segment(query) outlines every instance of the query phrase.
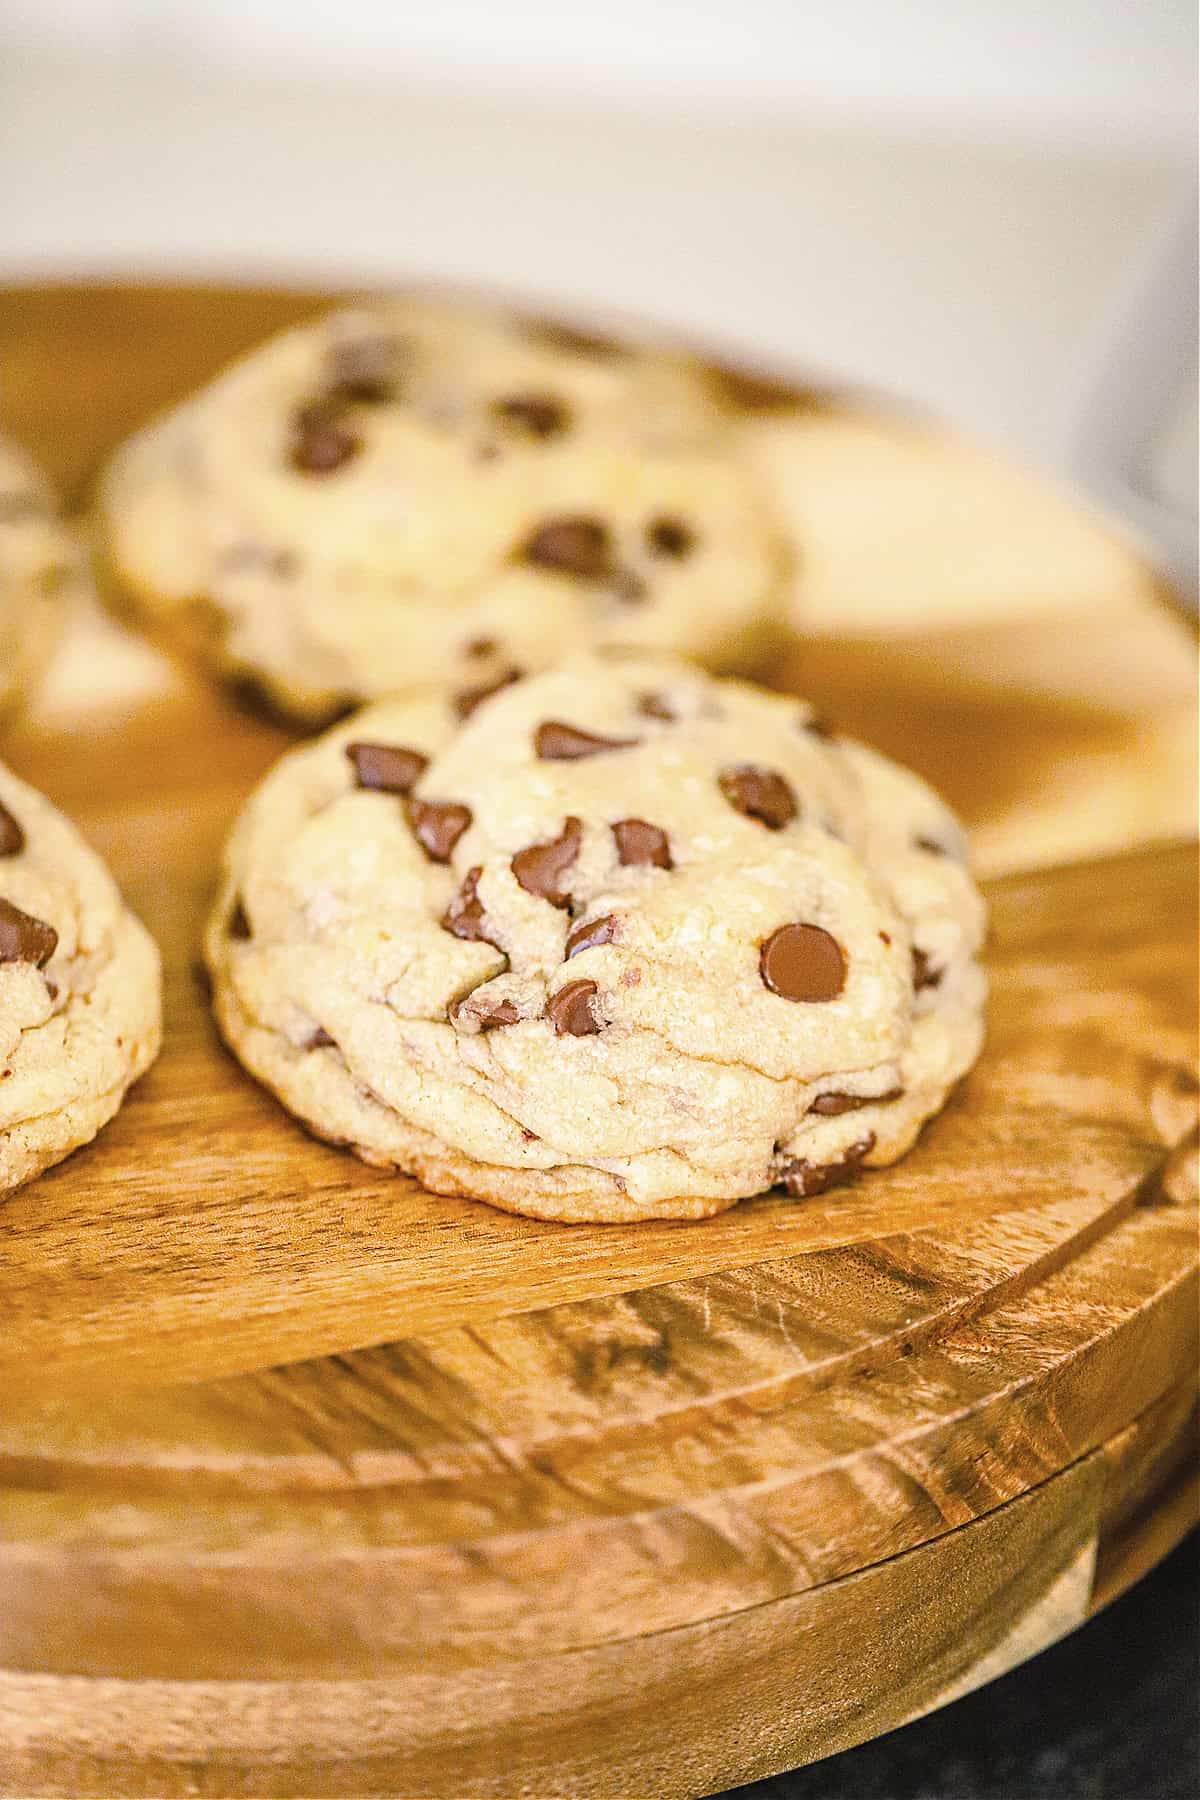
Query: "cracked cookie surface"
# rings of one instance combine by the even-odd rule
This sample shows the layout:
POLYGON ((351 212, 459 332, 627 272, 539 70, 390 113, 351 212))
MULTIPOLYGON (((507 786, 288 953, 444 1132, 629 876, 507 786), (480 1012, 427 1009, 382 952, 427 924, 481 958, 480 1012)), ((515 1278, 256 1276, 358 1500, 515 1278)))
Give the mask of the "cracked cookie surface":
POLYGON ((528 1215, 571 1220, 703 1216, 781 1182, 800 1197, 900 1156, 979 1053, 985 981, 976 959, 985 918, 954 817, 919 779, 860 745, 831 735, 801 702, 734 681, 718 681, 671 657, 583 656, 484 696, 426 693, 380 703, 280 761, 249 801, 227 845, 222 885, 205 941, 220 1028, 244 1065, 314 1129, 376 1163, 411 1171, 434 1190, 476 1197, 528 1215))
POLYGON ((28 456, 10 440, 0 435, 0 711, 24 694, 39 674, 56 644, 62 619, 71 594, 83 584, 83 562, 79 546, 60 520, 51 488, 28 456))
POLYGON ((576 649, 617 643, 681 651, 721 666, 747 666, 778 636, 787 557, 752 476, 735 453, 730 415, 711 376, 689 358, 589 339, 478 307, 408 299, 365 303, 271 340, 121 449, 102 481, 98 509, 99 560, 109 592, 146 622, 304 723, 326 722, 353 702, 440 679, 487 685, 510 671, 540 668, 576 649))
POLYGON ((159 1048, 161 1020, 159 956, 153 941, 127 907, 103 863, 51 803, 0 764, 0 1192, 16 1187, 91 1139, 116 1113, 129 1086, 151 1063, 159 1048))

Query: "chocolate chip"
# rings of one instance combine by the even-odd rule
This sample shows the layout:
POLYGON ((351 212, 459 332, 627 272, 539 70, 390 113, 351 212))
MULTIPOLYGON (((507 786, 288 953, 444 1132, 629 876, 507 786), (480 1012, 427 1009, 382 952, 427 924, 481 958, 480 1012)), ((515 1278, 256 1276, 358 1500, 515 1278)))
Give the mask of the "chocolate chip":
POLYGON ((745 411, 758 412, 813 406, 818 400, 828 403, 828 397, 819 390, 790 385, 776 378, 745 369, 726 367, 718 371, 719 386, 727 403, 745 411))
POLYGON ((821 927, 805 923, 790 923, 779 928, 766 939, 760 950, 760 971, 763 982, 773 992, 791 1002, 823 1002, 835 999, 843 991, 846 975, 845 957, 837 941, 821 927))
POLYGON ((383 333, 338 342, 330 348, 328 362, 330 387, 338 396, 356 402, 380 404, 397 398, 400 346, 395 338, 383 333))
POLYGON ((318 1025, 306 1040, 304 1048, 310 1051, 318 1048, 336 1046, 336 1039, 322 1027, 318 1025))
POLYGON ((308 474, 327 474, 336 471, 355 457, 362 448, 361 438, 345 424, 339 407, 331 401, 317 401, 298 408, 293 418, 289 455, 292 466, 300 472, 308 474))
POLYGON ((669 722, 677 721, 678 715, 671 707, 663 695, 655 692, 644 692, 638 695, 636 702, 636 710, 642 716, 669 722))
POLYGON ((520 552, 522 559, 531 565, 588 579, 597 579, 610 571, 610 535, 604 523, 596 518, 582 515, 565 515, 544 522, 525 543, 520 552))
POLYGON ((945 970, 936 970, 931 967, 930 959, 926 952, 915 946, 912 951, 912 970, 914 991, 937 987, 942 979, 945 970))
POLYGON ((494 637, 480 635, 469 640, 464 647, 464 653, 468 656, 474 658, 487 658, 495 656, 499 649, 499 644, 494 637))
POLYGON ((953 854, 944 844, 925 836, 919 836, 914 839, 915 847, 930 854, 945 858, 949 857, 953 854))
POLYGON ((469 870, 458 893, 451 902, 440 923, 444 929, 461 939, 484 942, 500 949, 495 939, 489 936, 483 905, 477 896, 477 884, 483 869, 478 865, 469 870))
POLYGON ((409 793, 427 767, 429 759, 421 753, 409 748, 369 742, 352 742, 345 747, 345 754, 354 767, 357 786, 363 789, 405 795, 409 793))
POLYGON ((451 1020, 457 1023, 466 1019, 474 1020, 481 1032, 519 1022, 520 1014, 516 1003, 507 999, 498 999, 488 996, 469 995, 464 1000, 454 1003, 449 1010, 451 1020))
POLYGON ((525 326, 527 336, 549 347, 586 355, 607 357, 622 351, 623 346, 611 337, 551 320, 528 320, 525 326))
POLYGON ((625 866, 640 866, 647 865, 669 870, 674 866, 667 833, 643 820, 631 818, 614 823, 611 828, 616 845, 620 863, 625 866))
POLYGON ((581 921, 571 928, 566 939, 564 960, 569 960, 585 950, 615 942, 617 937, 617 920, 615 915, 604 915, 598 918, 581 921))
POLYGON ((240 941, 249 940, 252 936, 252 928, 242 900, 238 898, 235 902, 228 919, 227 932, 229 938, 240 941))
POLYGON ((634 571, 623 568, 617 568, 612 571, 609 583, 609 589, 616 598, 627 604, 637 604, 644 600, 649 590, 646 581, 634 571))
POLYGON ((675 517, 663 515, 652 520, 646 530, 646 541, 653 555, 679 559, 686 557, 695 546, 695 533, 684 521, 675 517))
POLYGON ((720 771, 718 784, 724 797, 737 811, 757 820, 771 830, 780 830, 798 816, 795 795, 789 783, 777 772, 754 765, 741 765, 720 771))
POLYGON ((545 721, 535 730, 534 745, 537 756, 544 760, 576 760, 637 745, 639 740, 612 738, 596 735, 560 721, 545 721))
POLYGON ((25 835, 18 821, 4 805, 0 802, 0 856, 5 857, 17 855, 22 851, 25 845, 25 835))
POLYGON ((545 1012, 558 1035, 584 1036, 596 1033, 601 1029, 592 1008, 592 1001, 597 992, 597 984, 591 980, 578 980, 567 984, 547 1000, 545 1012))
POLYGON ((6 899, 0 898, 0 963, 30 963, 42 968, 53 955, 58 942, 58 934, 54 928, 38 918, 22 911, 6 899))
POLYGON ((799 722, 800 729, 822 740, 834 740, 837 734, 831 723, 820 714, 814 712, 802 716, 799 722))
POLYGON ((872 1105, 889 1103, 901 1097, 904 1090, 898 1086, 877 1095, 854 1095, 843 1092, 829 1091, 817 1097, 807 1111, 822 1116, 837 1116, 872 1105))
POLYGON ((559 907, 568 904, 569 894, 562 884, 564 876, 576 861, 582 840, 582 827, 579 818, 568 817, 559 837, 551 841, 528 846, 514 854, 511 864, 513 874, 522 889, 559 907))
POLYGON ((453 704, 460 720, 468 718, 482 702, 520 678, 522 671, 514 667, 509 667, 502 675, 490 682, 461 690, 453 696, 453 704))
POLYGON ((431 861, 439 863, 448 862, 455 846, 472 822, 472 814, 469 808, 459 803, 449 802, 429 802, 410 798, 407 805, 407 816, 414 835, 431 861))
POLYGON ((547 439, 565 431, 569 421, 569 414, 564 404, 552 396, 526 393, 501 398, 494 403, 492 410, 497 417, 506 423, 514 425, 537 439, 547 439))
POLYGON ((780 1173, 780 1180, 788 1193, 795 1198, 813 1197, 836 1185, 852 1180, 859 1173, 863 1161, 874 1147, 876 1141, 874 1133, 869 1133, 865 1138, 850 1146, 840 1159, 824 1166, 800 1159, 786 1166, 780 1173))

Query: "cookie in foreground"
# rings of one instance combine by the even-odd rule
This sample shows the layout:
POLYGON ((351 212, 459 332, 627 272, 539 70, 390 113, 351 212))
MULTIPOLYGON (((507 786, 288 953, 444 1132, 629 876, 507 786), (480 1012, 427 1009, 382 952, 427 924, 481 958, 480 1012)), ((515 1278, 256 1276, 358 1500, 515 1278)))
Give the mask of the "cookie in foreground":
POLYGON ((50 486, 24 451, 0 435, 0 712, 25 696, 44 667, 58 640, 62 620, 72 594, 82 588, 84 579, 82 551, 60 518, 50 486))
POLYGON ((977 961, 985 917, 953 815, 919 779, 860 745, 829 735, 802 703, 665 658, 582 656, 483 698, 432 692, 383 702, 283 758, 250 799, 230 839, 206 943, 220 1028, 243 1064, 319 1134, 352 1147, 368 1162, 410 1171, 431 1188, 548 1219, 601 1220, 705 1216, 781 1182, 801 1197, 902 1155, 980 1050, 985 983, 977 961))
POLYGON ((51 803, 0 765, 0 1192, 14 1188, 91 1140, 118 1110, 128 1088, 154 1060, 161 1038, 161 981, 157 947, 127 907, 103 863, 51 803))
POLYGON ((720 667, 750 667, 780 638, 788 557, 752 474, 743 465, 719 385, 698 361, 666 352, 596 341, 478 306, 413 298, 365 302, 270 340, 120 449, 100 484, 97 509, 98 568, 105 593, 144 625, 303 724, 324 724, 361 700, 438 680, 487 684, 582 648, 621 644, 678 650, 720 667))

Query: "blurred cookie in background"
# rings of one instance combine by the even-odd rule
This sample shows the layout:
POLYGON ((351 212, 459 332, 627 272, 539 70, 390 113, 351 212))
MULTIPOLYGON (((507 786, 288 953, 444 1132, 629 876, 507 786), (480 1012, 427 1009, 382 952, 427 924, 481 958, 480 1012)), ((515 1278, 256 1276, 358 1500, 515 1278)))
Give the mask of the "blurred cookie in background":
POLYGON ((273 338, 120 449, 100 484, 97 531, 106 590, 137 618, 304 725, 322 724, 354 703, 428 681, 486 690, 573 650, 620 645, 685 652, 716 668, 754 668, 778 641, 789 554, 735 439, 734 416, 719 383, 699 361, 458 302, 408 298, 368 301, 273 338))
POLYGON ((10 439, 0 433, 0 712, 26 697, 57 644, 66 612, 85 588, 84 563, 80 547, 60 518, 53 490, 29 456, 10 439))

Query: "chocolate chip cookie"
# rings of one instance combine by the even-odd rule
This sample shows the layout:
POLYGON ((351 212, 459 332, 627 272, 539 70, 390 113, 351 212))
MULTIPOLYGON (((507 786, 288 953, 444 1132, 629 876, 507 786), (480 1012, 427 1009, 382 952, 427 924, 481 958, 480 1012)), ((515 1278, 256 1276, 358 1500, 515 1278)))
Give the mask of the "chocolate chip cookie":
POLYGON ((230 840, 206 946, 221 1029, 242 1063, 318 1133, 355 1149, 367 1162, 409 1170, 430 1187, 539 1217, 578 1221, 704 1216, 780 1183, 799 1199, 902 1155, 980 1050, 985 982, 976 959, 985 920, 955 819, 921 780, 865 748, 834 735, 800 702, 645 654, 583 656, 485 695, 429 693, 380 703, 283 759, 251 798, 230 840))
POLYGON ((82 558, 78 545, 60 521, 49 485, 26 454, 10 440, 0 436, 0 711, 25 694, 53 651, 70 594, 82 585, 82 558))
POLYGON ((746 666, 775 640, 788 559, 754 481, 733 450, 732 416, 711 376, 688 358, 600 341, 480 308, 412 299, 365 303, 274 339, 122 448, 101 484, 98 533, 106 588, 140 617, 303 723, 327 722, 355 702, 438 680, 483 688, 587 646, 622 644, 683 650, 713 664, 746 666))
POLYGON ((158 953, 148 934, 124 904, 108 871, 70 823, 45 799, 0 765, 0 1193, 17 1186, 91 1139, 115 1115, 130 1084, 151 1064, 160 1042, 160 978, 158 953))

